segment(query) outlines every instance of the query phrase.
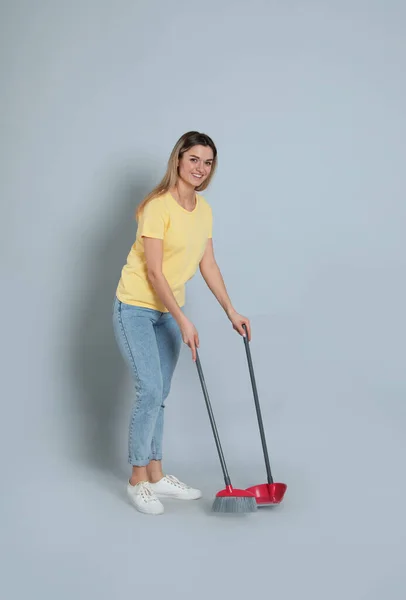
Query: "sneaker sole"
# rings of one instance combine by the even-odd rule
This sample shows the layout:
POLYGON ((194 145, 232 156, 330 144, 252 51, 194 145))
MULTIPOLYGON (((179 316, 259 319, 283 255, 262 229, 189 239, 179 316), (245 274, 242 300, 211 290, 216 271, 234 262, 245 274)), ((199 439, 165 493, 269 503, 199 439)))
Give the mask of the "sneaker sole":
POLYGON ((160 510, 159 512, 151 512, 147 510, 145 510, 140 507, 136 505, 132 502, 130 501, 131 506, 137 510, 139 512, 143 514, 151 515, 152 516, 158 516, 164 514, 164 510, 160 510))
POLYGON ((199 496, 188 497, 181 495, 172 494, 168 493, 156 493, 157 498, 169 498, 181 500, 187 500, 191 501, 196 500, 202 498, 202 494, 198 495, 199 496))
POLYGON ((164 507, 158 510, 160 511, 158 512, 154 512, 148 511, 146 508, 145 510, 141 507, 136 504, 131 497, 127 496, 127 497, 129 504, 139 512, 143 514, 146 514, 154 516, 158 516, 163 514, 164 512, 164 507))

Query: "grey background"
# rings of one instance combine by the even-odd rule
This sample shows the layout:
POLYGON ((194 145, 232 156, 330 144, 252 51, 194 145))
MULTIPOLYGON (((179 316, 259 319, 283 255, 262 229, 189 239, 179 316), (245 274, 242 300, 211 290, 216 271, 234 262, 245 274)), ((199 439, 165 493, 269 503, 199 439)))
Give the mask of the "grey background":
MULTIPOLYGON (((395 600, 405 597, 405 318, 405 219, 406 83, 405 3, 398 1, 299 1, 145 2, 93 0, 20 2, 1 2, 1 130, 2 404, 1 585, 3 598, 112 598, 121 595, 181 598, 266 595, 287 598, 395 600), (215 214, 215 251, 236 308, 251 318, 253 330, 252 350, 275 478, 289 485, 283 506, 245 518, 210 516, 210 504, 223 483, 196 371, 184 346, 166 413, 166 470, 203 489, 205 501, 189 504, 167 503, 163 518, 142 517, 125 500, 127 423, 131 402, 131 383, 112 336, 111 308, 118 277, 135 234, 134 207, 163 174, 170 149, 181 134, 191 128, 210 133, 219 147, 219 171, 207 195, 215 214)), ((202 360, 234 486, 245 486, 266 481, 243 345, 198 275, 188 287, 187 311, 200 332, 202 360)))

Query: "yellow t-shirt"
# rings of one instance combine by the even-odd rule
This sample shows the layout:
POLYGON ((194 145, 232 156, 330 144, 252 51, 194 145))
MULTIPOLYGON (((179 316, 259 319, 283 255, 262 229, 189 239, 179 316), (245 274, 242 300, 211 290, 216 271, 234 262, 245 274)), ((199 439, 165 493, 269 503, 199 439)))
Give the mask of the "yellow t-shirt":
POLYGON ((148 279, 144 248, 143 236, 163 239, 163 256, 162 271, 180 307, 185 304, 185 283, 195 275, 202 258, 208 241, 212 236, 212 213, 210 205, 200 194, 196 194, 196 205, 193 211, 187 211, 176 201, 172 195, 168 192, 149 201, 144 208, 139 221, 136 239, 128 255, 126 263, 122 270, 116 293, 118 299, 124 303, 153 309, 163 312, 169 312, 159 299, 148 279))

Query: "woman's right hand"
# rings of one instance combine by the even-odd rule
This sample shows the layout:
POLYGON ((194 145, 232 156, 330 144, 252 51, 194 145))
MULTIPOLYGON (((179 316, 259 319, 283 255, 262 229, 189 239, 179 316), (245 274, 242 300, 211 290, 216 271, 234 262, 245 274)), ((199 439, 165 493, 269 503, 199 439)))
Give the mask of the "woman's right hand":
POLYGON ((196 350, 199 346, 199 340, 198 333, 195 327, 191 321, 186 318, 181 322, 180 326, 183 342, 190 347, 192 353, 192 357, 193 361, 196 361, 196 350))

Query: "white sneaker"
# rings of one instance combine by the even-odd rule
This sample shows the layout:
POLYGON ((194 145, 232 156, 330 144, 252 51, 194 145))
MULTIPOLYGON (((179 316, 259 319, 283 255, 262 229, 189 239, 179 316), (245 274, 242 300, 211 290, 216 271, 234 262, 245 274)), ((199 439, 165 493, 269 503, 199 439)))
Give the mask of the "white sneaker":
POLYGON ((158 515, 164 513, 164 508, 162 504, 151 489, 149 482, 143 481, 133 486, 129 482, 127 485, 127 493, 130 500, 137 510, 145 514, 158 515))
POLYGON ((200 490, 192 488, 181 482, 176 477, 169 475, 165 475, 161 480, 156 483, 150 483, 151 490, 158 496, 163 497, 167 497, 188 500, 193 500, 201 498, 202 494, 200 490))

